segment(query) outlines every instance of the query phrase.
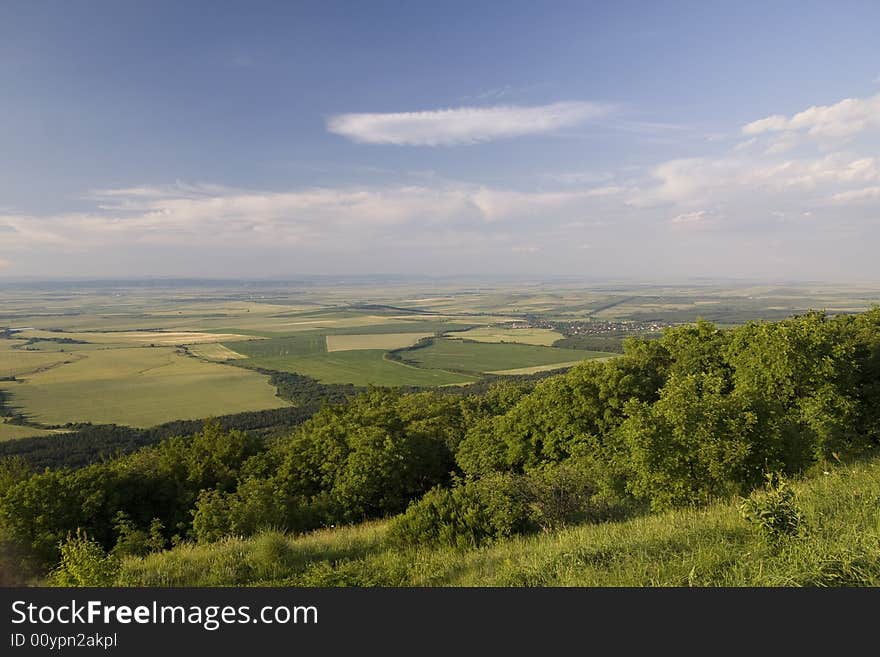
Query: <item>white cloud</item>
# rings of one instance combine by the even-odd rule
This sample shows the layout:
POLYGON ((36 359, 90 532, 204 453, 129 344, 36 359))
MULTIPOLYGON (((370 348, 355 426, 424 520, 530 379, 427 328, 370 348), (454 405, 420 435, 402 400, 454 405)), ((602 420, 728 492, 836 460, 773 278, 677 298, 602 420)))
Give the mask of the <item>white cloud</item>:
POLYGON ((512 106, 476 107, 393 113, 350 113, 331 116, 326 123, 327 130, 360 143, 429 146, 467 144, 520 136, 550 132, 604 116, 609 112, 608 107, 589 102, 573 101, 537 106, 512 106))
POLYGON ((868 201, 869 200, 880 200, 880 186, 873 186, 860 189, 837 193, 832 196, 831 200, 839 202, 868 201))
MULTIPOLYGON (((701 145, 700 156, 672 158, 650 166, 622 164, 614 173, 588 169, 535 174, 536 189, 450 180, 438 175, 403 178, 415 183, 303 188, 259 192, 208 184, 133 185, 120 189, 97 189, 84 197, 94 204, 89 211, 41 215, 0 208, 0 255, 17 272, 113 271, 215 273, 279 271, 325 272, 402 271, 540 271, 600 275, 610 272, 693 272, 696 266, 722 274, 794 272, 814 276, 816 266, 833 275, 879 273, 873 248, 880 236, 874 208, 880 197, 880 160, 871 128, 876 118, 863 112, 871 98, 812 109, 789 116, 774 115, 747 125, 741 138, 701 145), (844 147, 826 135, 849 135, 844 147)), ((513 121, 488 134, 486 115, 469 118, 449 109, 451 123, 462 122, 455 131, 445 125, 440 112, 427 112, 425 120, 367 126, 375 138, 396 134, 397 143, 460 143, 514 134, 513 121)), ((517 108, 485 108, 485 112, 517 108)))
POLYGON ((770 131, 775 131, 784 130, 788 124, 788 119, 782 115, 774 115, 749 123, 742 128, 742 133, 746 135, 755 135, 770 131))
POLYGON ((795 114, 789 118, 782 115, 774 115, 750 123, 742 127, 742 133, 751 136, 771 133, 788 132, 795 132, 815 139, 833 142, 847 140, 861 132, 880 128, 880 94, 866 98, 847 98, 832 105, 814 106, 795 114))
POLYGON ((651 170, 649 182, 631 196, 629 203, 635 207, 648 207, 665 204, 677 204, 683 207, 703 206, 748 197, 752 199, 765 198, 769 204, 774 196, 824 190, 826 194, 839 192, 842 186, 880 181, 880 159, 847 153, 833 153, 822 156, 780 159, 764 153, 752 156, 745 155, 678 159, 662 163, 651 170))
POLYGON ((703 210, 687 213, 677 215, 671 219, 671 224, 684 225, 690 225, 701 224, 705 222, 707 217, 707 212, 703 210))

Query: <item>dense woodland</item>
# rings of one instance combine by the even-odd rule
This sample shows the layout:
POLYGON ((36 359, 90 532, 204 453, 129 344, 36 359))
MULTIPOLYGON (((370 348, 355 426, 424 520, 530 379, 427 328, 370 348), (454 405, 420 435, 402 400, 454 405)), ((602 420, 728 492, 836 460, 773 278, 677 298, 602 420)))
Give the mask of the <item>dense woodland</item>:
MULTIPOLYGON (((622 357, 602 362, 587 361, 566 373, 537 380, 502 381, 458 393, 370 389, 354 396, 349 388, 311 408, 308 419, 277 436, 212 422, 193 435, 169 436, 131 453, 78 468, 55 467, 38 470, 22 456, 7 456, 0 464, 0 537, 4 572, 46 573, 58 563, 63 548, 85 535, 109 554, 120 556, 162 550, 184 541, 209 542, 231 535, 247 536, 268 528, 297 532, 391 516, 390 540, 401 545, 432 543, 468 547, 507 536, 709 503, 745 494, 764 483, 768 473, 795 474, 827 460, 870 451, 880 440, 880 307, 864 314, 829 316, 816 312, 776 322, 756 322, 723 331, 707 321, 666 329, 659 340, 627 339, 622 357)), ((287 384, 298 390, 312 385, 293 376, 287 384)))

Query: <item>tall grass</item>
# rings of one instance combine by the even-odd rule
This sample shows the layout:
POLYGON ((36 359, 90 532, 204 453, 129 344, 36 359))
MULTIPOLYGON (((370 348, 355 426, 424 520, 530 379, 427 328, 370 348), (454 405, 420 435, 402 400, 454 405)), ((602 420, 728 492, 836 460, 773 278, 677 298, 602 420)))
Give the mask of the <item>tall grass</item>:
POLYGON ((556 532, 508 540, 465 552, 450 548, 394 549, 385 544, 386 523, 380 522, 316 532, 299 538, 270 532, 248 540, 230 539, 207 546, 184 545, 174 550, 124 562, 120 584, 154 586, 265 585, 326 586, 880 586, 880 458, 856 464, 837 464, 820 468, 814 476, 793 483, 795 502, 803 513, 804 529, 797 535, 772 542, 742 517, 737 499, 700 509, 686 509, 619 522, 580 526, 556 532))

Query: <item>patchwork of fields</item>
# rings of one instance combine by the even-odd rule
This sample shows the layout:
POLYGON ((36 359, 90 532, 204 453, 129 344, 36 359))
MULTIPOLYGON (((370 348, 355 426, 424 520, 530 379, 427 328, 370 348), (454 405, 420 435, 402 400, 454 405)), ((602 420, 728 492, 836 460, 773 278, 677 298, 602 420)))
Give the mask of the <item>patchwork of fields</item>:
POLYGON ((150 286, 113 285, 0 288, 0 385, 7 409, 0 409, 0 419, 20 411, 35 425, 27 427, 0 421, 0 440, 44 434, 49 425, 87 421, 146 426, 174 419, 196 418, 284 406, 262 370, 300 373, 324 382, 364 385, 440 386, 466 384, 486 375, 526 374, 560 369, 588 359, 614 357, 607 352, 568 348, 586 344, 603 345, 603 326, 616 322, 688 322, 700 316, 727 325, 760 318, 774 319, 820 307, 832 312, 858 312, 880 301, 880 290, 872 287, 740 286, 702 285, 689 288, 627 284, 586 287, 531 284, 503 287, 382 283, 352 285, 244 285, 174 284, 150 286), (417 346, 422 338, 433 338, 428 346, 417 346))

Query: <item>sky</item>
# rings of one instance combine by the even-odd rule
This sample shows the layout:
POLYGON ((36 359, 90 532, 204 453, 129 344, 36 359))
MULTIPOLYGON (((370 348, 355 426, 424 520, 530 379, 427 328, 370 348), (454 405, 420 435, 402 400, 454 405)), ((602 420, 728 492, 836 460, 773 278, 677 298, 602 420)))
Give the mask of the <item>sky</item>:
POLYGON ((306 275, 491 275, 658 281, 710 277, 778 280, 880 281, 880 2, 451 2, 177 2, 4 0, 0 5, 0 279, 159 277, 279 278, 306 275))

